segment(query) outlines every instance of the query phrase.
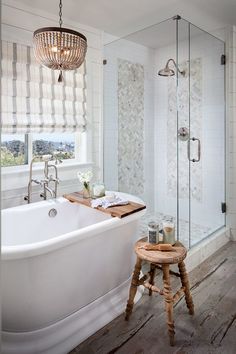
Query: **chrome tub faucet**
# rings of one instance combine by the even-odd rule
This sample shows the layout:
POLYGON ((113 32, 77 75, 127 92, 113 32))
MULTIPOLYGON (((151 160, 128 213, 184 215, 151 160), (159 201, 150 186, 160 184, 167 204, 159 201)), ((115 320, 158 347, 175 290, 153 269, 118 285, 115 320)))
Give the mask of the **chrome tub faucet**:
POLYGON ((45 201, 47 198, 47 193, 49 193, 52 198, 57 198, 58 185, 59 183, 57 164, 63 162, 56 157, 55 164, 49 162, 54 160, 54 159, 53 155, 45 155, 43 156, 36 156, 31 160, 28 187, 28 193, 24 198, 24 200, 27 200, 30 204, 32 200, 32 186, 33 184, 40 185, 43 189, 44 190, 40 193, 40 197, 42 197, 45 201), (33 178, 33 165, 37 158, 37 160, 39 159, 44 162, 44 179, 40 180, 36 179, 33 178), (53 168, 53 174, 49 175, 49 170, 53 168), (53 182, 53 188, 50 187, 51 182, 53 182))

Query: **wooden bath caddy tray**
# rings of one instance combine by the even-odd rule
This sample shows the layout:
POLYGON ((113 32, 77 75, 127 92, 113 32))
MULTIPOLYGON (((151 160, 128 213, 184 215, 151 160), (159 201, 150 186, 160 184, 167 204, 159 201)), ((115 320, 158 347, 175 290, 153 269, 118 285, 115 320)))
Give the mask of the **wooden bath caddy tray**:
MULTIPOLYGON (((130 201, 129 200, 129 204, 120 206, 115 206, 105 209, 101 207, 96 208, 96 209, 111 215, 111 216, 116 217, 122 218, 129 215, 142 210, 146 208, 146 207, 147 206, 130 201)), ((69 194, 65 194, 63 197, 69 200, 69 201, 79 203, 89 207, 91 207, 91 198, 85 199, 83 197, 81 192, 74 192, 69 194)))

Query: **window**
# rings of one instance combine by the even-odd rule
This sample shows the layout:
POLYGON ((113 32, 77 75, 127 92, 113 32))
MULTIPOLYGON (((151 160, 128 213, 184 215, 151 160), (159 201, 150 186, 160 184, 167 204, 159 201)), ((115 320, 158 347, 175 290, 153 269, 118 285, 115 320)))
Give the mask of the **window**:
POLYGON ((2 40, 1 60, 2 70, 1 84, 2 88, 1 97, 2 101, 1 118, 2 127, 1 158, 1 165, 10 167, 5 169, 6 174, 20 170, 25 171, 24 165, 28 165, 33 157, 49 154, 55 155, 64 161, 87 162, 87 138, 84 133, 87 129, 87 79, 85 62, 76 70, 64 72, 64 85, 58 84, 56 71, 38 65, 33 54, 33 48, 17 43, 2 40), (12 166, 19 166, 15 170, 12 166))
POLYGON ((14 134, 16 135, 2 135, 1 140, 1 166, 9 166, 22 165, 27 164, 27 137, 24 135, 14 134))
POLYGON ((33 134, 32 139, 33 157, 37 156, 50 154, 53 155, 57 155, 61 159, 75 159, 75 134, 63 134, 33 134))
POLYGON ((62 160, 80 159, 79 139, 80 133, 75 133, 47 134, 41 133, 43 134, 25 134, 27 135, 11 134, 13 135, 2 134, 1 145, 1 166, 15 166, 20 165, 29 164, 31 159, 38 156, 38 161, 40 161, 40 156, 50 154, 56 156, 62 160))

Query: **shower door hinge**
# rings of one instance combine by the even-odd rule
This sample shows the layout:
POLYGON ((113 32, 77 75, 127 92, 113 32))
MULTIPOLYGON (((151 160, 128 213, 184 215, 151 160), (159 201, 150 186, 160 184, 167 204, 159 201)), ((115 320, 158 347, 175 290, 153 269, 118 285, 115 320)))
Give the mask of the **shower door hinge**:
POLYGON ((221 204, 221 209, 222 213, 226 213, 226 204, 227 203, 223 202, 221 204))
POLYGON ((181 20, 181 16, 179 15, 175 15, 175 17, 174 15, 172 19, 175 20, 181 20))
POLYGON ((222 54, 221 57, 221 65, 225 65, 226 63, 226 58, 225 54, 222 54))
POLYGON ((106 65, 107 63, 107 59, 103 59, 103 65, 106 65))

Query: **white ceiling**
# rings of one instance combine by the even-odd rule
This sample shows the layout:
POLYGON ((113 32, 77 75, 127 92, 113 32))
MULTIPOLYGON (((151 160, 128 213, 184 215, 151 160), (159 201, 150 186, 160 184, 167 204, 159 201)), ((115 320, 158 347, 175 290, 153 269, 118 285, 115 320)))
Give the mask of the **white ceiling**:
MULTIPOLYGON (((63 0, 63 16, 74 21, 100 29, 116 36, 123 36, 133 32, 164 20, 176 14, 180 14, 184 18, 196 25, 210 32, 216 29, 224 27, 228 24, 232 24, 236 25, 236 0, 82 0, 63 0)), ((46 11, 53 14, 58 14, 58 0, 20 0, 20 2, 34 8, 46 11)))

